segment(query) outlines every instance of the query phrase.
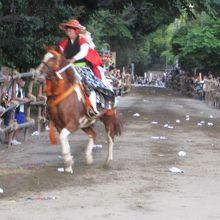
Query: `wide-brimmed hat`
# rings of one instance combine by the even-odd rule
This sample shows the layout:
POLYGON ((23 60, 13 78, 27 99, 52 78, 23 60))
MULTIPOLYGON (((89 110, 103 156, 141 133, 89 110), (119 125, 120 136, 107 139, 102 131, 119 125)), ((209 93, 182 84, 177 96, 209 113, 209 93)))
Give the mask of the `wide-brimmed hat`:
POLYGON ((69 21, 65 23, 61 23, 59 26, 60 29, 65 31, 67 28, 76 28, 82 31, 86 29, 85 27, 80 24, 78 20, 73 19, 69 20, 69 21))

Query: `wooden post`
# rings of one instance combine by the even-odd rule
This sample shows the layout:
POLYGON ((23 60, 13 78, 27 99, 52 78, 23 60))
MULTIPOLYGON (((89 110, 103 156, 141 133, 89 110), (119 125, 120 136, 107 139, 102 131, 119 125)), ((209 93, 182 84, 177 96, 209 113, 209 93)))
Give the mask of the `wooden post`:
MULTIPOLYGON (((34 79, 31 79, 30 84, 29 82, 28 94, 28 98, 31 98, 32 97, 32 93, 33 89, 34 79)), ((31 111, 31 107, 30 103, 27 104, 26 115, 26 120, 28 123, 31 119, 30 113, 31 111)), ((24 136, 24 141, 27 141, 28 137, 28 133, 29 129, 28 127, 25 127, 24 136)))
MULTIPOLYGON (((38 116, 37 125, 37 129, 40 134, 41 131, 41 127, 42 121, 41 123, 42 113, 42 107, 40 104, 38 107, 38 116)), ((41 83, 39 84, 38 97, 41 97, 42 95, 42 89, 43 85, 41 83)))

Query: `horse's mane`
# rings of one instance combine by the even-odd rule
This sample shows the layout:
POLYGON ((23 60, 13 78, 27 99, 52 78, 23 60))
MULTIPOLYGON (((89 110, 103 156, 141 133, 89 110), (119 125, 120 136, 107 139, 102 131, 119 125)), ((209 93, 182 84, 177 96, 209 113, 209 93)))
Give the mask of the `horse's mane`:
POLYGON ((46 53, 49 52, 50 52, 55 55, 57 56, 58 55, 62 55, 62 52, 59 46, 55 45, 49 46, 44 45, 44 49, 46 53))

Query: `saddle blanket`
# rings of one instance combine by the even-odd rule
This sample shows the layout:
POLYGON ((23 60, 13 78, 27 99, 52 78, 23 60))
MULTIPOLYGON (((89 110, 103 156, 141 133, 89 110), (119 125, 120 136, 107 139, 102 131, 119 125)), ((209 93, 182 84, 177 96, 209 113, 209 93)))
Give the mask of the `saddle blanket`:
POLYGON ((111 91, 100 79, 95 76, 92 70, 88 67, 75 67, 77 72, 82 78, 82 82, 86 85, 90 86, 96 91, 101 93, 109 98, 114 98, 114 92, 111 91))

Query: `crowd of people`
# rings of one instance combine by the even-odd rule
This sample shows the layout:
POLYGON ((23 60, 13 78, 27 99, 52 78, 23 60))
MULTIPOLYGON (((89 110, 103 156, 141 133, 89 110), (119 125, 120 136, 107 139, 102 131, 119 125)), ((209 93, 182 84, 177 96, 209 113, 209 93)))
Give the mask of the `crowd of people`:
MULTIPOLYGON (((220 78, 213 75, 212 72, 208 72, 204 74, 200 72, 192 76, 192 75, 184 71, 178 70, 179 69, 175 69, 166 74, 166 78, 165 83, 166 81, 166 87, 174 89, 179 91, 184 94, 195 97, 200 99, 207 100, 208 98, 208 94, 212 91, 220 92, 220 78)), ((214 92, 212 96, 215 96, 214 92)))
POLYGON ((143 76, 141 75, 140 77, 140 75, 135 77, 134 84, 150 86, 160 87, 164 87, 165 85, 165 78, 164 74, 158 73, 154 74, 151 72, 147 73, 146 71, 143 76))
POLYGON ((110 82, 113 87, 114 91, 116 96, 121 96, 122 94, 127 92, 130 91, 132 79, 131 74, 127 71, 126 73, 124 70, 122 71, 118 68, 115 67, 114 63, 112 63, 109 67, 106 72, 106 76, 107 78, 110 82))

